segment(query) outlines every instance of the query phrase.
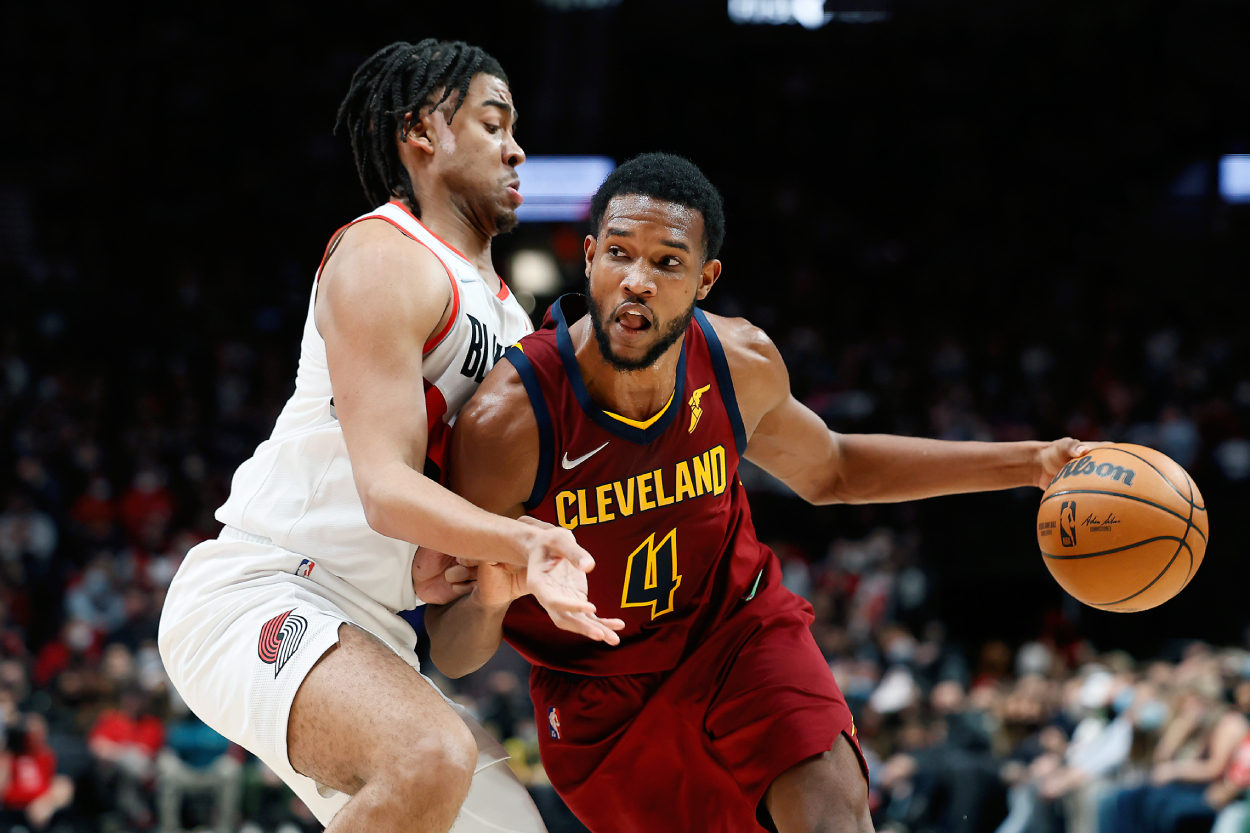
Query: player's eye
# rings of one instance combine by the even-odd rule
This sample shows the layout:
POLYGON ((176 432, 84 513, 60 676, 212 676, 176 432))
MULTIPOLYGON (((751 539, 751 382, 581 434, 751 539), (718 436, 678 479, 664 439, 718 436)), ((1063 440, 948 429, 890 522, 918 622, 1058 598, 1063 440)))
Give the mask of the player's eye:
POLYGON ((616 246, 609 246, 608 249, 609 254, 613 256, 620 257, 626 256, 620 247, 616 246))
POLYGON ((666 256, 661 259, 661 265, 667 267, 677 267, 681 265, 680 259, 675 256, 666 256))
POLYGON ((493 134, 497 133, 501 129, 499 125, 497 125, 490 123, 484 123, 488 133, 493 134))

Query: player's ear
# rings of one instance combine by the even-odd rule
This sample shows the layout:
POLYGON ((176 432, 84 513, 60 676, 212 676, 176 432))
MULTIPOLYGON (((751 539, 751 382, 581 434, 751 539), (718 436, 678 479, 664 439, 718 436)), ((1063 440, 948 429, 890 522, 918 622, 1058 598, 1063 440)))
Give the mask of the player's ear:
POLYGON ((592 235, 587 235, 584 242, 585 262, 585 273, 588 278, 590 275, 591 266, 597 247, 597 239, 592 235))
POLYGON ((432 112, 416 118, 412 112, 405 115, 399 138, 401 156, 403 152, 403 146, 407 145, 419 152, 432 155, 434 151, 435 130, 432 121, 432 112))
POLYGON ((717 259, 708 260, 703 266, 699 278, 700 283, 696 291, 696 300, 704 300, 710 292, 712 287, 719 278, 721 273, 722 263, 717 259))

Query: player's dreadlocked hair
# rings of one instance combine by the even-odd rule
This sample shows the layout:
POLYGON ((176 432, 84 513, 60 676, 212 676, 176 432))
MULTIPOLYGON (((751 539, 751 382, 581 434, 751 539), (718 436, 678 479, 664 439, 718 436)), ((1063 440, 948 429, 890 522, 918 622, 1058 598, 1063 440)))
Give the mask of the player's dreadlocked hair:
POLYGON ((377 52, 356 70, 349 90, 338 111, 335 132, 344 125, 348 130, 359 177, 367 197, 374 206, 383 203, 395 196, 405 197, 417 217, 421 213, 408 174, 400 161, 395 143, 409 112, 415 120, 424 109, 437 107, 459 91, 449 122, 464 102, 473 76, 483 72, 509 82, 500 64, 483 50, 460 41, 441 41, 426 39, 416 44, 397 42, 377 52), (434 95, 441 87, 441 97, 435 100, 434 95))
POLYGON ((681 157, 663 153, 649 153, 634 157, 613 171, 605 180, 592 198, 590 216, 592 228, 598 231, 608 204, 614 196, 625 194, 637 194, 676 203, 698 211, 702 214, 705 225, 704 235, 705 261, 716 257, 723 241, 725 230, 725 221, 721 196, 718 191, 695 164, 681 157))

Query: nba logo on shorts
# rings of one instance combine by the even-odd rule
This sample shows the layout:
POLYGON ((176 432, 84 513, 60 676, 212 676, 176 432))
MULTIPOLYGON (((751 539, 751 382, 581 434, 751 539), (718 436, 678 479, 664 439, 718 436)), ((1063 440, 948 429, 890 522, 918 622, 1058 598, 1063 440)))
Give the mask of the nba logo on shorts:
POLYGON ((295 575, 303 577, 309 577, 315 566, 315 561, 304 558, 295 572, 295 575))
POLYGON ((559 713, 557 707, 549 707, 548 712, 548 718, 550 737, 554 739, 561 739, 560 720, 559 713))

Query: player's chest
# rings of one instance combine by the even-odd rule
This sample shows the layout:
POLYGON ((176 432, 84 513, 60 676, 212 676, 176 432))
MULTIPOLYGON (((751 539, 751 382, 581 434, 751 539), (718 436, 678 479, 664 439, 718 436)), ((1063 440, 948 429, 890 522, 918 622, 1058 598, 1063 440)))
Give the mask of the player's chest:
POLYGON ((684 520, 719 511, 728 501, 727 491, 738 469, 736 456, 722 438, 709 433, 706 443, 680 442, 657 443, 658 448, 640 447, 602 432, 588 431, 564 446, 553 466, 552 484, 543 505, 553 522, 580 535, 619 536, 628 530, 684 520))
POLYGON ((588 577, 591 599, 599 608, 619 607, 620 615, 640 626, 680 609, 714 563, 728 535, 732 516, 731 497, 738 463, 731 444, 709 431, 703 443, 689 442, 689 436, 641 447, 602 433, 585 432, 586 445, 572 443, 558 454, 550 491, 535 515, 572 531, 579 544, 596 558, 596 568, 588 577))

